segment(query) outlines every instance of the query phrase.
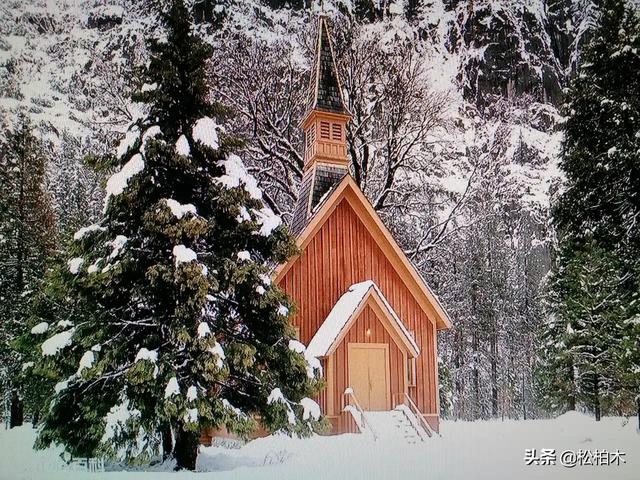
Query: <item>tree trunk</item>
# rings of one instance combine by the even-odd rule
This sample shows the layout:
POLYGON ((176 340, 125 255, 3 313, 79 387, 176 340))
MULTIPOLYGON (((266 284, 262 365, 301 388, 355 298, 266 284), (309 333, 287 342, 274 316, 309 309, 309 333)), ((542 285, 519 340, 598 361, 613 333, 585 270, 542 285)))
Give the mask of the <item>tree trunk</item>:
POLYGON ((600 421, 601 419, 601 410, 599 390, 599 376, 597 375, 595 376, 594 389, 594 408, 596 421, 600 421))
POLYGON ((196 462, 198 453, 199 437, 199 432, 185 431, 181 429, 177 429, 175 443, 173 451, 176 462, 175 470, 189 470, 194 471, 196 467, 196 462))
POLYGON ((32 426, 35 428, 39 422, 40 417, 40 413, 39 409, 35 409, 32 415, 32 426))
MULTIPOLYGON (((491 346, 490 344, 491 352, 491 395, 492 415, 493 419, 498 417, 498 403, 499 405, 498 396, 498 357, 497 334, 497 327, 493 324, 493 331, 491 337, 491 346)), ((491 314, 492 318, 493 314, 491 314)))
POLYGON ((173 452, 173 437, 171 428, 168 424, 161 427, 162 444, 163 452, 163 461, 167 460, 171 456, 173 452))
POLYGON ((22 400, 19 396, 17 390, 14 389, 12 392, 10 412, 10 428, 18 427, 23 425, 24 408, 22 400))

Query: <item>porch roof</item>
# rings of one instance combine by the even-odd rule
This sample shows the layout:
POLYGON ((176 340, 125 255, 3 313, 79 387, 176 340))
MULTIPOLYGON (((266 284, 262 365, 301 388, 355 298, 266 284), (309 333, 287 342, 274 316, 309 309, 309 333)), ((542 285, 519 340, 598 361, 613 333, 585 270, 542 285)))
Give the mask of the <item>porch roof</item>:
POLYGON ((331 355, 357 318, 365 306, 369 304, 376 310, 384 327, 388 330, 395 341, 413 357, 418 357, 420 350, 415 340, 382 293, 374 281, 369 280, 351 286, 347 292, 342 295, 316 333, 307 347, 307 352, 315 357, 325 357, 331 355))

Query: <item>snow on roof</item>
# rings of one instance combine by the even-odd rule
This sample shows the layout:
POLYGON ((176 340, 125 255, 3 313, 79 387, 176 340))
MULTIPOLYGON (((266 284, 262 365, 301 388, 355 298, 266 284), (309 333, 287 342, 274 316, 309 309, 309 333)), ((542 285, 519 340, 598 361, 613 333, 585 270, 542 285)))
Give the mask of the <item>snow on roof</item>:
POLYGON ((419 347, 378 287, 371 279, 351 286, 347 292, 340 297, 329 314, 312 339, 307 348, 307 352, 315 357, 322 357, 328 355, 336 341, 344 330, 348 327, 351 319, 368 298, 370 292, 375 293, 377 297, 383 304, 391 319, 406 341, 416 353, 420 351, 419 347))

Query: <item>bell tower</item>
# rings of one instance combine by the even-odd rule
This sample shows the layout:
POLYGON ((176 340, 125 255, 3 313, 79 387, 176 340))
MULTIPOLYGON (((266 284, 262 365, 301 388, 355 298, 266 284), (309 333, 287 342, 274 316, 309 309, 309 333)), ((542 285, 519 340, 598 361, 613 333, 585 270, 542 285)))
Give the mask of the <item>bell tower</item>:
POLYGON ((318 29, 314 63, 311 75, 305 116, 301 124, 304 135, 304 171, 296 206, 289 230, 295 235, 300 232, 328 192, 336 186, 349 172, 349 159, 347 155, 346 128, 351 116, 344 101, 335 61, 327 17, 320 14, 318 21, 318 29))
POLYGON ((318 30, 314 64, 309 89, 306 114, 301 125, 304 132, 304 164, 305 171, 319 163, 341 167, 348 169, 348 163, 346 141, 346 126, 351 116, 345 105, 334 57, 327 17, 321 14, 318 23, 318 30))

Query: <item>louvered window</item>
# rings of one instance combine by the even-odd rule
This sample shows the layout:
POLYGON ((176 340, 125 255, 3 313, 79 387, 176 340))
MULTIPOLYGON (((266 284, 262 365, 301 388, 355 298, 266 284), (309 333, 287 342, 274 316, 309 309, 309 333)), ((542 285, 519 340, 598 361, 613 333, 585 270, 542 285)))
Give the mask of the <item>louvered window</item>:
POLYGON ((308 150, 311 146, 312 146, 315 141, 315 125, 313 125, 307 130, 306 139, 306 146, 308 150))
POLYGON ((330 139, 330 126, 329 122, 320 122, 320 138, 323 139, 330 139))
POLYGON ((332 126, 332 133, 331 131, 332 136, 332 140, 337 141, 341 141, 342 139, 342 130, 341 125, 337 123, 333 123, 332 126))

